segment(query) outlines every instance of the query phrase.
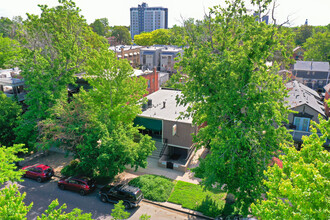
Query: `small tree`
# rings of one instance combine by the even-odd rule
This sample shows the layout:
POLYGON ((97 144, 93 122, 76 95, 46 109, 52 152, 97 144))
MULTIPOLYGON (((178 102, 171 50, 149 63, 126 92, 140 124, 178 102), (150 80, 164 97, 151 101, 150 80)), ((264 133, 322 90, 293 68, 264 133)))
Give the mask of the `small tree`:
POLYGON ((265 200, 258 200, 258 202, 252 205, 252 211, 254 215, 264 219, 328 219, 330 215, 330 153, 323 148, 326 138, 330 136, 330 122, 325 120, 320 117, 320 125, 315 124, 311 129, 313 133, 308 137, 304 135, 302 149, 298 152, 294 147, 284 148, 285 155, 279 156, 283 163, 282 169, 277 166, 269 167, 265 174, 267 178, 264 181, 265 186, 268 188, 265 200), (316 133, 318 128, 323 135, 321 137, 316 133))
POLYGON ((126 211, 125 210, 125 206, 123 205, 123 201, 121 200, 116 204, 114 205, 114 209, 112 209, 112 211, 111 216, 112 216, 114 220, 120 220, 127 219, 130 215, 130 213, 126 211))

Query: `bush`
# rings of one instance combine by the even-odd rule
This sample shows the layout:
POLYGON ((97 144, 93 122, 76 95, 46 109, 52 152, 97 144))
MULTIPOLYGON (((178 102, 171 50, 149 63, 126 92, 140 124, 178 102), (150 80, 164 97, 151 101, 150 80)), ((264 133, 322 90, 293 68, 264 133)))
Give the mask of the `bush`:
POLYGON ((73 176, 80 175, 84 176, 91 177, 93 176, 92 171, 92 170, 87 171, 82 168, 82 166, 80 166, 80 162, 76 160, 72 160, 69 165, 65 166, 61 171, 61 174, 65 176, 73 176))
POLYGON ((137 187, 139 187, 143 193, 145 198, 151 200, 160 202, 164 202, 167 201, 171 193, 174 186, 174 184, 171 180, 167 178, 162 176, 152 175, 143 175, 133 179, 128 184, 137 187))

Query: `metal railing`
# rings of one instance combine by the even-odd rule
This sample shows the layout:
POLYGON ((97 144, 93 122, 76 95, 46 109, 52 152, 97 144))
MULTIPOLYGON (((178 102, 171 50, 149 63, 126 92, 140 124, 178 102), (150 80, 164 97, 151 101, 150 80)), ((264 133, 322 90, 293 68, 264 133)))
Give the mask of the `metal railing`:
POLYGON ((162 157, 165 151, 168 146, 168 139, 164 138, 163 141, 163 146, 161 151, 159 157, 162 157))

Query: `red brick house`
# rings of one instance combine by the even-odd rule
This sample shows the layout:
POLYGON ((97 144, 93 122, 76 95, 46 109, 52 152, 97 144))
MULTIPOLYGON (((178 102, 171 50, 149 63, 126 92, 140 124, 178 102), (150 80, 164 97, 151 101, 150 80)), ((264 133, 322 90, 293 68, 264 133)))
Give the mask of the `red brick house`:
POLYGON ((159 73, 157 71, 155 67, 153 71, 146 70, 148 71, 136 70, 134 70, 134 75, 138 77, 145 77, 143 78, 147 79, 147 83, 148 87, 147 88, 148 94, 145 95, 145 96, 153 93, 159 90, 159 76, 158 78, 159 73))

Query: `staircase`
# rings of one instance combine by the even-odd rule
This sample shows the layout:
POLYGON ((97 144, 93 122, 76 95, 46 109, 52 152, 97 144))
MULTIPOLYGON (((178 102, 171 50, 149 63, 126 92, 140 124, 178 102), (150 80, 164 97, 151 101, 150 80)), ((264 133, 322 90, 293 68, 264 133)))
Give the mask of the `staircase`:
POLYGON ((161 140, 155 140, 154 138, 155 144, 156 149, 152 152, 152 155, 148 156, 152 158, 158 159, 160 158, 160 154, 162 150, 163 146, 163 142, 162 144, 161 140))

